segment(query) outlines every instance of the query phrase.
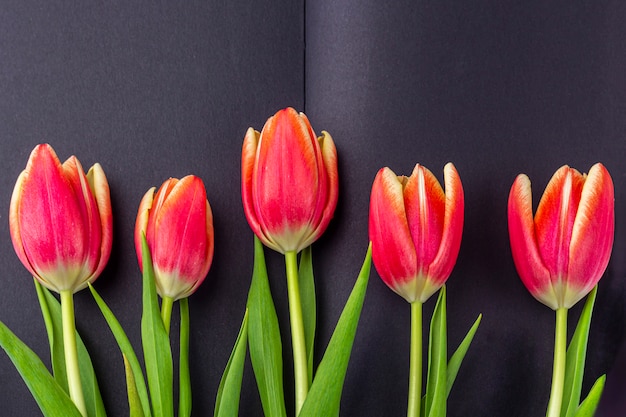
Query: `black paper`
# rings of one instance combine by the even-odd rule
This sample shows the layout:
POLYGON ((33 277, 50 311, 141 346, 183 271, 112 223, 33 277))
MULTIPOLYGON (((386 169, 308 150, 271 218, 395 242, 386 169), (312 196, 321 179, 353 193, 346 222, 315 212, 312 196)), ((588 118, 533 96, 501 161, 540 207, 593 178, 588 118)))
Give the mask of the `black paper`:
MULTIPOLYGON (((212 415, 218 385, 243 316, 252 268, 253 236, 242 211, 240 192, 241 143, 249 125, 259 130, 270 115, 287 105, 306 112, 316 132, 330 131, 339 154, 340 195, 335 216, 325 234, 313 247, 318 301, 317 362, 321 357, 366 253, 369 194, 375 174, 383 165, 408 176, 418 161, 442 179, 443 166, 451 160, 457 167, 465 190, 465 228, 459 258, 448 283, 448 341, 452 352, 480 312, 484 317, 448 400, 448 416, 544 416, 549 395, 555 314, 530 296, 516 273, 509 247, 506 213, 507 194, 517 174, 524 172, 531 178, 535 205, 552 174, 565 163, 585 173, 597 161, 606 165, 615 183, 615 243, 609 267, 601 281, 591 327, 583 394, 601 374, 609 374, 599 416, 625 415, 626 372, 624 291, 626 140, 626 7, 620 2, 405 1, 345 0, 246 2, 210 0, 182 2, 63 2, 7 1, 0 8, 0 168, 0 255, 1 269, 0 318, 48 363, 48 342, 31 278, 14 253, 8 231, 8 206, 15 182, 36 143, 49 142, 62 160, 75 154, 86 168, 99 161, 109 179, 114 215, 114 244, 110 263, 95 285, 119 319, 140 354, 141 279, 134 250, 133 229, 139 201, 146 191, 168 179, 193 173, 204 179, 215 222, 215 257, 207 279, 190 299, 193 415, 212 415)), ((389 290, 373 270, 344 388, 341 416, 400 416, 406 414, 409 343, 409 304, 389 290)), ((122 357, 89 292, 75 295, 77 324, 94 361, 109 417, 128 414, 122 357)), ((270 280, 282 328, 287 409, 293 415, 291 352, 283 258, 266 249, 270 280)), ((0 353, 0 396, 3 416, 40 415, 39 409, 6 355, 0 353)), ((263 415, 250 363, 246 365, 240 411, 241 416, 263 415)), ((570 310, 569 324, 572 331, 583 303, 570 310)), ((434 305, 434 298, 425 304, 425 329, 434 305)))

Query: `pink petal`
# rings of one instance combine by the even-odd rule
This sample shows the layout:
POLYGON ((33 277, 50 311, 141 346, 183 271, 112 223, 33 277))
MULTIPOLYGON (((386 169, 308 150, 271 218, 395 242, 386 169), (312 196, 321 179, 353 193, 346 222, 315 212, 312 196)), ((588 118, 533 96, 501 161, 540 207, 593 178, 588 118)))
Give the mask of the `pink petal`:
POLYGON ((105 174, 100 164, 96 163, 90 169, 87 174, 87 179, 92 193, 95 199, 100 220, 101 236, 100 253, 98 265, 96 269, 92 274, 91 283, 99 276, 109 260, 112 247, 113 229, 112 211, 109 187, 105 174))
POLYGON ((567 276, 567 283, 571 290, 572 297, 566 301, 565 307, 570 307, 587 294, 597 283, 606 269, 611 253, 614 236, 614 191, 611 176, 603 165, 598 163, 591 168, 585 180, 578 209, 573 226, 569 251, 570 261, 567 276))
POLYGON ((410 302, 416 300, 417 294, 404 292, 406 283, 415 279, 417 275, 417 258, 409 228, 404 204, 403 191, 403 183, 407 178, 397 176, 388 168, 383 168, 378 173, 372 186, 370 202, 369 225, 369 237, 372 243, 372 257, 377 270, 383 281, 393 290, 410 302))
POLYGON ((23 184, 26 177, 26 172, 24 171, 19 175, 11 197, 9 215, 9 220, 10 234, 14 248, 18 257, 22 263, 33 276, 37 276, 38 272, 34 268, 27 256, 24 247, 21 233, 20 218, 20 207, 21 197, 23 190, 23 184))
POLYGON ((156 223, 158 214, 172 190, 179 181, 177 178, 169 178, 159 188, 152 202, 152 207, 150 210, 146 232, 146 239, 149 244, 151 252, 153 251, 153 244, 158 238, 156 227, 156 223))
POLYGON ((147 239, 147 231, 150 213, 153 204, 154 194, 157 187, 151 187, 144 195, 140 203, 137 215, 135 226, 134 237, 136 254, 138 259, 140 270, 143 270, 142 259, 142 234, 145 234, 147 239))
POLYGON ((80 220, 82 224, 82 229, 80 234, 76 236, 75 240, 82 239, 81 243, 75 246, 75 250, 79 250, 83 253, 79 257, 83 262, 80 275, 75 277, 75 292, 85 287, 88 280, 97 269, 100 259, 102 236, 102 232, 100 218, 97 204, 89 186, 88 180, 83 170, 82 166, 76 157, 72 155, 63 165, 64 175, 69 181, 73 188, 75 194, 74 196, 76 203, 81 215, 80 220))
POLYGON ((324 194, 323 202, 324 204, 321 219, 314 220, 313 223, 318 225, 312 234, 305 241, 300 244, 301 248, 307 247, 320 237, 327 227, 334 214, 338 199, 338 180, 337 153, 335 145, 330 134, 326 131, 322 131, 322 135, 318 140, 320 145, 327 185, 328 192, 324 194))
POLYGON ((441 242, 436 256, 428 270, 428 277, 437 289, 443 285, 450 275, 456 262, 460 248, 462 236, 464 219, 464 194, 461 181, 457 171, 452 163, 448 163, 444 168, 445 194, 445 206, 444 210, 441 242))
POLYGON ((513 184, 509 195, 508 206, 508 222, 510 242, 514 263, 523 283, 532 295, 543 303, 554 309, 558 308, 558 304, 550 283, 550 272, 544 264, 537 246, 532 208, 532 197, 530 181, 526 175, 520 174, 513 184))
MULTIPOLYGON (((322 144, 323 137, 317 138, 307 117, 304 113, 299 113, 297 121, 306 126, 308 133, 308 140, 311 144, 316 163, 318 187, 315 191, 316 197, 316 203, 310 212, 308 219, 302 223, 306 225, 300 241, 297 244, 296 250, 298 251, 308 246, 320 236, 323 231, 319 227, 324 220, 331 220, 329 219, 323 219, 328 205, 330 181, 327 170, 326 163, 332 161, 327 161, 326 158, 334 158, 336 164, 336 151, 331 137, 326 146, 327 155, 323 155, 322 144)), ((290 112, 291 108, 286 110, 290 112)), ((327 221, 324 230, 328 223, 327 221)))
POLYGON ((427 275, 428 269, 438 252, 443 232, 445 205, 445 195, 439 183, 432 173, 426 168, 417 164, 414 169, 412 174, 408 179, 404 187, 404 201, 409 229, 417 257, 417 272, 427 275))
POLYGON ((566 276, 569 262, 569 249, 574 221, 578 207, 584 181, 583 176, 577 171, 566 166, 562 166, 552 177, 545 190, 537 209, 534 221, 537 235, 537 242, 544 264, 549 270, 554 285, 566 276))
POLYGON ((279 250, 277 245, 272 241, 270 236, 265 235, 261 227, 254 205, 253 191, 254 185, 253 180, 258 148, 260 133, 252 128, 249 128, 246 133, 243 144, 242 151, 242 159, 241 163, 242 169, 241 189, 244 212, 247 220, 254 233, 262 240, 264 244, 276 250, 279 250))

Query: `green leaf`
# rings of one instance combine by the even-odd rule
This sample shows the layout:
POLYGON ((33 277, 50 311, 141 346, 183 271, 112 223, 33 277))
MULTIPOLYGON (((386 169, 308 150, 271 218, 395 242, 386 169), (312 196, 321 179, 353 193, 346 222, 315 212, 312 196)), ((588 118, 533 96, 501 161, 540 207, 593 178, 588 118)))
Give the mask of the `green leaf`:
POLYGON ((588 396, 582 403, 580 407, 574 417, 593 417, 598 405, 605 385, 606 375, 602 375, 602 376, 598 378, 592 387, 588 396))
POLYGON ((446 308, 446 288, 444 284, 439 293, 438 299, 431 319, 430 328, 428 358, 428 376, 426 386, 426 391, 424 405, 424 416, 433 417, 446 416, 447 384, 447 331, 446 308))
POLYGON ((265 417, 282 417, 286 416, 283 387, 283 374, 282 347, 278 319, 270 290, 262 243, 255 235, 254 266, 252 280, 248 296, 247 306, 249 314, 248 323, 248 340, 250 351, 250 356, 265 417))
POLYGON ((358 324, 368 284, 371 264, 371 244, 370 244, 362 267, 353 289, 348 299, 336 326, 330 341, 319 366, 307 397, 300 412, 298 417, 330 417, 339 415, 340 401, 345 377, 358 324))
POLYGON ((65 392, 69 394, 65 361, 62 324, 62 320, 59 301, 49 303, 50 292, 46 289, 34 278, 34 282, 49 341, 51 364, 54 378, 64 390, 65 392), (50 304, 57 306, 56 311, 53 316, 50 304))
POLYGON ((316 328, 316 297, 312 262, 311 245, 302 251, 300 257, 299 270, 298 274, 299 278, 299 285, 305 337, 309 379, 309 386, 313 379, 314 343, 316 328))
POLYGON ((590 327, 593 309, 597 293, 597 284, 588 296, 582 311, 575 331, 567 351, 566 360, 565 374, 563 398, 561 413, 561 417, 574 417, 579 406, 580 401, 586 354, 590 327))
POLYGON ((142 240, 143 294, 142 300, 143 310, 141 322, 142 344, 149 388, 152 401, 153 410, 155 417, 166 417, 173 416, 173 364, 168 334, 162 321, 157 296, 153 267, 149 248, 144 234, 142 240))
POLYGON ((188 417, 191 415, 192 401, 192 396, 189 363, 189 335, 190 331, 188 298, 179 299, 180 309, 180 322, 179 367, 179 410, 178 417, 188 417))
MULTIPOLYGON (((64 390, 68 393, 63 337, 61 305, 55 296, 47 289, 42 286, 39 282, 35 280, 35 284, 47 331, 51 348, 51 361, 55 378, 64 390)), ((106 413, 98 385, 96 376, 90 356, 82 339, 76 330, 76 335, 79 369, 84 399, 89 417, 105 417, 106 413)))
POLYGON ((37 355, 5 326, 4 323, 0 322, 0 345, 5 351, 22 377, 36 402, 45 417, 82 417, 80 412, 74 405, 71 399, 57 382, 37 355))
POLYGON ((140 397, 138 393, 134 375, 132 367, 127 359, 125 355, 123 355, 124 365, 127 384, 127 394, 129 406, 129 417, 145 417, 143 411, 140 397))
POLYGON ((90 283, 89 288, 93 297, 101 311, 124 357, 128 362, 133 373, 133 377, 137 393, 140 399, 144 416, 148 417, 152 416, 149 398, 146 384, 143 376, 142 369, 131 343, 118 320, 102 298, 90 283))
POLYGON ((79 368, 85 403, 89 416, 100 417, 106 417, 106 411, 101 396, 94 368, 87 350, 81 338, 77 335, 77 344, 79 368))
POLYGON ((219 385, 216 401, 214 417, 237 417, 239 408, 241 387, 247 348, 248 320, 248 310, 246 309, 243 321, 234 346, 226 366, 219 385))
POLYGON ((482 313, 478 317, 448 362, 447 371, 447 396, 449 396, 451 390, 462 362, 467 352, 477 330, 482 318, 482 313))

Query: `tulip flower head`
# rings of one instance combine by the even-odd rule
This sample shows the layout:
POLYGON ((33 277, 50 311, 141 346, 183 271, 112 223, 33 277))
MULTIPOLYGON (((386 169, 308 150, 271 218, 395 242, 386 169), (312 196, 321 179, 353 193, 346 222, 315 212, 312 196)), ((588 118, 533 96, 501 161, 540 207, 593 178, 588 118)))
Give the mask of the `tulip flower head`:
POLYGON ((451 273, 459 252, 463 228, 464 196, 460 178, 453 164, 449 163, 444 167, 445 193, 435 176, 426 168, 417 163, 410 177, 398 176, 389 168, 381 168, 376 177, 371 190, 369 221, 369 236, 372 243, 372 255, 375 266, 383 281, 393 290, 410 303, 417 301, 424 302, 443 285, 451 273))
POLYGON ((135 245, 140 267, 143 269, 142 260, 142 234, 145 234, 153 262, 157 291, 161 297, 170 297, 173 301, 190 296, 205 279, 212 261, 214 249, 214 236, 212 212, 208 201, 204 185, 200 178, 190 175, 179 180, 171 178, 164 182, 155 195, 155 187, 151 188, 143 197, 138 212, 135 229, 135 245))
POLYGON ((327 227, 336 207, 338 192, 337 157, 335 145, 331 137, 327 132, 322 132, 322 137, 316 138, 307 116, 290 108, 279 111, 268 119, 261 133, 249 127, 244 140, 242 154, 242 197, 245 215, 253 231, 265 245, 281 253, 292 251, 298 252, 316 241, 327 227))
POLYGON ((614 238, 614 191, 611 176, 602 164, 596 163, 586 175, 566 165, 557 170, 548 184, 533 219, 531 185, 528 177, 522 173, 517 177, 511 189, 508 202, 508 220, 511 250, 517 270, 525 286, 536 299, 553 309, 569 308, 590 292, 598 282, 608 265, 614 238))
POLYGON ((112 243, 112 215, 109 188, 104 172, 99 164, 92 166, 86 176, 78 159, 73 155, 62 164, 49 144, 39 144, 32 152, 25 169, 19 176, 11 198, 9 220, 11 238, 15 250, 22 263, 37 280, 46 287, 56 292, 67 291, 76 292, 86 287, 88 282, 93 282, 101 273, 109 259, 112 243))

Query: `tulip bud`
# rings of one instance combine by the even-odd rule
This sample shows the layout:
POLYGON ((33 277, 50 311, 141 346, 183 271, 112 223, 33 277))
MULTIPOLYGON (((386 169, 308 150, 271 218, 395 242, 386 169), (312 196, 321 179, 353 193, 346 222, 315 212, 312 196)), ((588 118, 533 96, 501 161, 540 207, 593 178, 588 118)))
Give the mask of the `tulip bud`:
POLYGON ((212 260, 214 248, 214 236, 212 212, 206 194, 205 188, 201 179, 195 176, 189 175, 180 180, 172 178, 164 182, 155 195, 155 186, 144 195, 139 207, 135 229, 135 245, 140 267, 143 269, 142 260, 142 234, 145 234, 153 262, 157 291, 161 297, 168 297, 175 301, 190 296, 204 280, 209 270, 212 260))
POLYGON ((33 276, 46 287, 56 292, 67 291, 76 292, 86 287, 88 282, 92 282, 100 275, 110 256, 112 241, 112 215, 109 188, 104 172, 99 164, 93 165, 86 176, 77 157, 72 156, 62 164, 53 149, 47 144, 39 144, 32 152, 25 169, 18 178, 11 198, 9 219, 10 233, 14 248, 20 260, 33 276))
POLYGON ((508 220, 511 250, 517 270, 525 286, 536 299, 553 309, 569 308, 590 292, 600 279, 609 262, 614 236, 614 196, 613 183, 609 173, 602 164, 597 163, 590 170, 587 176, 567 166, 561 167, 553 176, 546 188, 533 219, 531 185, 528 177, 522 173, 517 177, 511 189, 508 202, 508 220))
POLYGON ((322 132, 322 136, 317 139, 306 116, 302 113, 298 114, 293 108, 287 108, 280 111, 268 119, 261 133, 249 127, 244 140, 242 154, 242 197, 245 215, 253 231, 265 245, 281 253, 293 251, 297 252, 307 247, 317 240, 327 227, 336 207, 338 192, 337 158, 335 144, 328 132, 322 132))
POLYGON ((464 196, 461 181, 453 164, 449 163, 444 167, 445 194, 440 184, 431 172, 417 163, 410 177, 398 176, 388 168, 381 169, 376 176, 371 190, 369 221, 369 236, 372 243, 372 257, 376 268, 383 281, 394 291, 411 303, 417 301, 424 302, 443 285, 448 278, 456 261, 460 247, 463 226, 464 196))

